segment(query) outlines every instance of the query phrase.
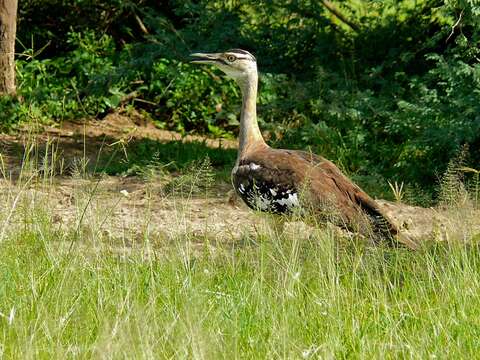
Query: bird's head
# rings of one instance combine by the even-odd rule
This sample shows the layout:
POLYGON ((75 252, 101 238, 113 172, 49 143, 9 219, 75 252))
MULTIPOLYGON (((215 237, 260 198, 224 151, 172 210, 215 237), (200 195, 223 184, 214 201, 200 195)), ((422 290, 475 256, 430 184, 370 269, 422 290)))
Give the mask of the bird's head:
POLYGON ((194 58, 190 63, 203 64, 211 64, 216 66, 230 77, 241 82, 252 75, 256 75, 257 71, 256 60, 254 56, 247 51, 239 49, 233 49, 220 53, 196 53, 189 55, 194 58))

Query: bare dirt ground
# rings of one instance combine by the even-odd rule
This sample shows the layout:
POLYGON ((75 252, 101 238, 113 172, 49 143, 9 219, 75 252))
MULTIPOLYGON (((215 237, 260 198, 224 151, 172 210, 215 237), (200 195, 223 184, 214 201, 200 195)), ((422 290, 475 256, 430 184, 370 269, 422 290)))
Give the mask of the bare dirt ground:
POLYGON ((93 163, 97 160, 100 150, 118 142, 147 138, 158 141, 165 142, 174 140, 191 141, 200 141, 210 147, 235 148, 237 142, 223 139, 216 140, 195 136, 182 137, 178 133, 157 129, 154 125, 144 122, 139 118, 110 114, 102 121, 94 120, 63 123, 60 127, 43 126, 35 129, 24 129, 16 135, 0 134, 0 152, 3 164, 4 180, 0 182, 0 196, 4 199, 10 198, 12 203, 15 196, 14 187, 17 191, 23 186, 18 184, 28 182, 26 188, 22 190, 27 198, 34 199, 53 212, 53 218, 59 226, 70 228, 77 226, 80 218, 85 226, 96 228, 100 231, 123 233, 143 233, 147 227, 149 232, 163 234, 170 237, 187 232, 199 235, 206 234, 210 237, 237 237, 246 232, 253 230, 259 219, 240 202, 232 201, 230 183, 218 183, 207 192, 191 194, 187 193, 164 193, 165 178, 145 179, 138 177, 105 176, 97 178, 74 175, 64 175, 49 177, 46 182, 40 173, 33 181, 29 179, 30 173, 26 169, 24 155, 29 147, 36 147, 39 154, 45 153, 48 142, 57 155, 56 161, 69 163, 84 158, 93 163))
MULTIPOLYGON (((32 199, 43 199, 58 226, 70 228, 78 226, 79 221, 93 229, 121 234, 141 234, 147 232, 161 234, 171 238, 186 232, 221 240, 237 238, 258 229, 263 218, 248 209, 232 195, 229 183, 217 184, 205 194, 164 194, 162 180, 151 179, 147 180, 137 177, 116 177, 88 178, 68 175, 58 176, 41 181, 28 181, 28 174, 24 174, 27 184, 22 191, 32 199)), ((181 139, 185 141, 199 140, 211 147, 236 148, 236 141, 207 139, 193 136, 182 138, 179 134, 155 128, 152 124, 146 123, 140 117, 111 114, 101 121, 95 120, 63 123, 60 127, 42 127, 35 129, 25 129, 16 135, 0 134, 0 146, 5 180, 0 182, 0 197, 12 199, 13 188, 23 166, 25 149, 34 144, 40 148, 49 142, 55 145, 59 157, 68 162, 84 157, 94 162, 101 148, 119 141, 148 138, 163 142, 181 139)), ((378 200, 382 207, 417 243, 425 239, 446 240, 456 239, 466 241, 480 232, 480 213, 468 205, 454 209, 427 209, 378 200)))

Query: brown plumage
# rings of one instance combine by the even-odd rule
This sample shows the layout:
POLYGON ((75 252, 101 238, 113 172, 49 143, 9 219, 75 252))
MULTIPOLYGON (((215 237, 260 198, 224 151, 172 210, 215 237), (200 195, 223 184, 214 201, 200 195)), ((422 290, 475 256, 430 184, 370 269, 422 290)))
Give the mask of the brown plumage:
POLYGON ((307 209, 313 213, 318 220, 333 222, 348 229, 376 239, 397 240, 413 249, 416 245, 407 237, 401 235, 397 227, 382 211, 378 204, 358 186, 351 181, 331 162, 319 156, 304 151, 273 149, 266 144, 259 130, 256 115, 256 101, 258 77, 255 57, 244 50, 234 49, 223 53, 206 54, 202 53, 192 54, 196 59, 191 62, 213 64, 235 79, 241 88, 243 97, 241 114, 238 157, 232 173, 232 179, 235 190, 248 206, 254 209, 280 214, 289 214, 297 210, 307 209))

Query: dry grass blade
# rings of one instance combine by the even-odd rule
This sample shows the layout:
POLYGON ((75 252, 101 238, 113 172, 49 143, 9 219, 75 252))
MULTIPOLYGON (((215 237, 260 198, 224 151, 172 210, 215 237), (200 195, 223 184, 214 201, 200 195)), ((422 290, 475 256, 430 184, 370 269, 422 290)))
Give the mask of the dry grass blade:
POLYGON ((405 194, 403 190, 404 184, 402 181, 399 185, 397 181, 396 180, 393 184, 389 181, 388 180, 388 184, 393 194, 396 201, 396 202, 401 203, 403 199, 405 194))

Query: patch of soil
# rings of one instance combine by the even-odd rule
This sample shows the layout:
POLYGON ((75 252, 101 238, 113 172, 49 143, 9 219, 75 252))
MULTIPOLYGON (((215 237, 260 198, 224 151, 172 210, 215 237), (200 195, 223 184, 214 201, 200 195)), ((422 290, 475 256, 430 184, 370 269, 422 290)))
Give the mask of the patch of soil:
POLYGON ((233 140, 223 139, 213 139, 197 135, 189 135, 183 136, 176 132, 160 129, 150 122, 145 120, 143 117, 135 113, 130 116, 123 115, 118 113, 111 113, 101 120, 96 120, 92 119, 76 122, 65 122, 58 127, 43 127, 43 134, 69 138, 81 136, 88 138, 104 138, 120 140, 121 139, 150 139, 165 142, 174 140, 193 141, 203 142, 210 147, 237 148, 237 142, 233 140))
POLYGON ((150 181, 146 182, 138 178, 105 177, 98 182, 90 180, 63 179, 48 190, 50 194, 57 198, 54 211, 59 222, 68 225, 78 223, 79 211, 88 208, 83 225, 92 228, 100 227, 119 234, 129 232, 142 233, 147 228, 151 232, 165 235, 170 238, 186 233, 192 233, 197 235, 208 234, 213 237, 224 238, 229 235, 236 238, 246 231, 250 231, 255 222, 253 213, 241 204, 232 206, 228 201, 225 193, 216 193, 210 190, 207 195, 165 194, 160 183, 150 181), (88 198, 92 199, 87 207, 88 198))
POLYGON ((150 139, 162 142, 175 141, 198 141, 209 147, 236 148, 236 141, 188 135, 184 137, 177 133, 160 129, 136 116, 130 117, 119 114, 110 114, 102 120, 91 120, 64 122, 57 127, 47 126, 36 128, 25 128, 17 134, 0 134, 0 152, 4 166, 4 178, 13 180, 0 181, 0 193, 7 197, 19 189, 12 190, 13 184, 22 172, 22 182, 33 174, 36 182, 29 185, 25 192, 30 198, 48 199, 48 208, 59 226, 70 228, 77 226, 81 217, 82 227, 108 231, 120 234, 127 232, 141 233, 147 227, 150 231, 171 237, 186 232, 195 234, 206 233, 213 237, 228 234, 237 238, 244 232, 253 230, 255 215, 240 202, 232 202, 229 193, 232 185, 225 183, 218 183, 204 195, 164 193, 165 178, 148 180, 137 177, 118 177, 106 176, 100 179, 80 179, 78 175, 73 176, 59 175, 53 177, 46 183, 37 180, 42 177, 44 157, 48 150, 55 152, 58 162, 72 163, 77 159, 86 159, 95 163, 101 150, 120 141, 126 142, 137 139, 150 139), (37 171, 36 175, 26 167, 26 153, 35 158, 30 160, 37 171))

